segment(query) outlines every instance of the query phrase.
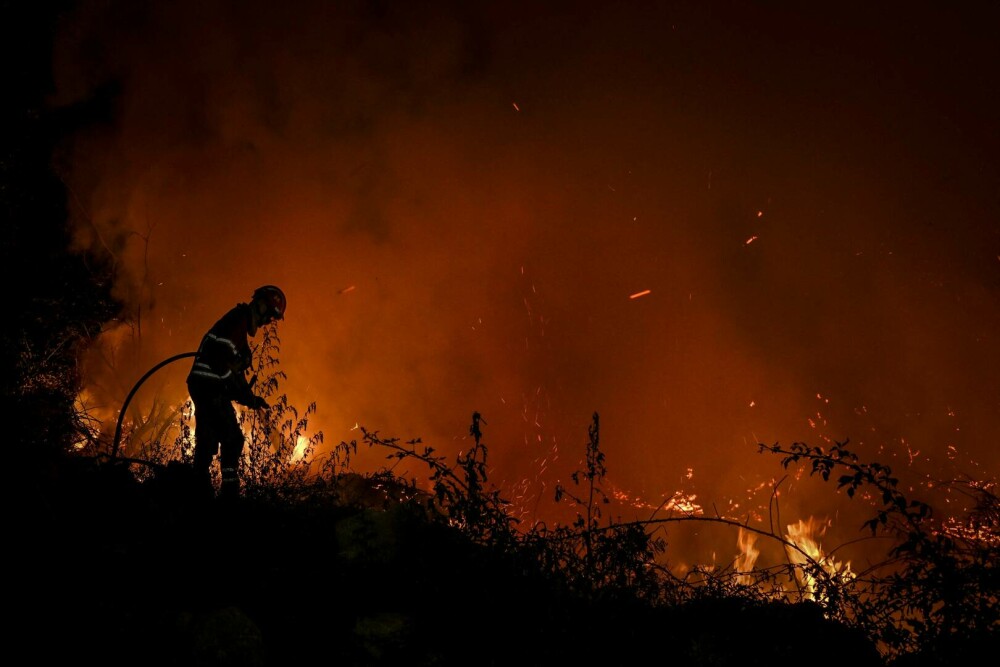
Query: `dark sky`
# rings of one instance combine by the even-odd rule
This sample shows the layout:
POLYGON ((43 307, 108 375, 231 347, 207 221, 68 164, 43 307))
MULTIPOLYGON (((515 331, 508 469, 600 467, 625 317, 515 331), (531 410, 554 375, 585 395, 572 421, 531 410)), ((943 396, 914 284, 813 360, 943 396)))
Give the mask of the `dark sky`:
MULTIPOLYGON (((757 455, 756 443, 848 440, 866 457, 923 475, 992 478, 1000 467, 1000 42, 998 9, 930 3, 558 2, 102 2, 85 2, 63 21, 56 47, 56 107, 116 89, 114 124, 77 136, 63 157, 82 248, 128 234, 119 287, 142 326, 113 330, 91 362, 88 401, 114 414, 132 383, 159 359, 196 347, 203 330, 260 284, 279 283, 289 295, 288 317, 280 329, 287 392, 294 403, 318 402, 313 424, 331 444, 358 437, 355 424, 405 439, 419 437, 449 456, 464 447, 472 411, 482 412, 495 481, 529 505, 580 466, 592 413, 599 412, 610 483, 625 494, 654 505, 681 489, 707 508, 747 507, 747 491, 784 474, 776 458, 757 455)), ((183 401, 185 368, 177 368, 136 402, 183 401)), ((787 517, 833 511, 823 503, 788 501, 787 517)))

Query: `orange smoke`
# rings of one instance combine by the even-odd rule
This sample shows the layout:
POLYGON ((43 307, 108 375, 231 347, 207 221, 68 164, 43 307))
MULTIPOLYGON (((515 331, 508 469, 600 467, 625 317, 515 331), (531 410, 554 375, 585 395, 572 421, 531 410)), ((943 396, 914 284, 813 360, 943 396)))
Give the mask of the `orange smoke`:
MULTIPOLYGON (((688 468, 698 475, 683 495, 701 505, 758 510, 768 501, 745 496, 780 473, 776 460, 756 455, 757 442, 844 440, 875 460, 907 468, 906 451, 920 451, 915 473, 993 475, 999 466, 1000 360, 996 246, 995 164, 965 159, 963 150, 980 151, 971 115, 964 135, 938 125, 943 114, 914 119, 937 74, 960 89, 965 72, 928 68, 921 41, 885 17, 899 43, 888 49, 870 14, 860 23, 757 8, 717 17, 708 9, 596 4, 546 10, 535 3, 396 3, 379 12, 318 1, 285 6, 182 2, 85 2, 65 20, 56 47, 56 107, 114 91, 112 123, 78 132, 59 155, 71 196, 76 245, 85 252, 112 252, 119 268, 116 292, 129 306, 87 361, 87 402, 110 424, 131 384, 158 360, 193 348, 216 318, 263 283, 279 284, 289 297, 289 314, 279 328, 284 385, 292 404, 318 403, 313 425, 331 446, 354 437, 358 423, 387 436, 419 437, 447 454, 465 448, 470 414, 482 412, 494 482, 516 487, 525 505, 544 513, 553 488, 581 465, 591 413, 599 412, 610 480, 631 500, 672 497, 688 468), (909 72, 904 83, 871 78, 877 70, 909 72)), ((136 397, 138 409, 184 400, 186 367, 166 369, 136 397)), ((790 513, 834 515, 832 492, 792 480, 786 487, 808 494, 790 513)), ((361 467, 382 463, 361 453, 361 467)))

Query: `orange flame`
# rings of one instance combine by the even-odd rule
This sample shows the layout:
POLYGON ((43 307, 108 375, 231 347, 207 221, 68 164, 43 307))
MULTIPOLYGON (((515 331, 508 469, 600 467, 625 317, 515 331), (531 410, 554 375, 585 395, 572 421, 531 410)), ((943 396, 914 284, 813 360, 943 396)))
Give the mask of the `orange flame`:
MULTIPOLYGON (((839 580, 854 578, 849 562, 839 562, 824 552, 816 537, 823 535, 830 524, 829 520, 823 522, 810 516, 806 521, 800 520, 795 524, 791 524, 786 527, 786 539, 801 550, 787 549, 788 558, 794 565, 805 566, 811 561, 820 565, 827 574, 839 580)), ((809 600, 817 600, 817 579, 807 570, 799 567, 797 574, 803 598, 809 600)))

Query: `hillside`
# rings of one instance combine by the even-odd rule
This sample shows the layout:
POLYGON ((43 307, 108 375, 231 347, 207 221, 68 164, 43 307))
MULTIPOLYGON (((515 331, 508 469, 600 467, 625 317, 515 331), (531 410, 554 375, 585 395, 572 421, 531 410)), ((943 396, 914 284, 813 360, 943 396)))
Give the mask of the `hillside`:
POLYGON ((365 503, 324 502, 321 492, 296 502, 245 498, 230 504, 194 495, 179 466, 141 484, 123 467, 83 459, 66 462, 48 489, 38 489, 21 518, 31 517, 17 551, 25 556, 19 587, 25 598, 15 606, 24 626, 18 634, 33 661, 157 665, 491 665, 634 664, 651 659, 670 665, 772 665, 805 658, 815 664, 879 665, 878 653, 858 634, 824 618, 817 604, 751 604, 734 600, 701 601, 678 608, 657 608, 630 599, 585 599, 557 579, 523 568, 524 561, 473 543, 459 531, 427 520, 425 511, 405 502, 372 503, 378 492, 351 493, 365 503))

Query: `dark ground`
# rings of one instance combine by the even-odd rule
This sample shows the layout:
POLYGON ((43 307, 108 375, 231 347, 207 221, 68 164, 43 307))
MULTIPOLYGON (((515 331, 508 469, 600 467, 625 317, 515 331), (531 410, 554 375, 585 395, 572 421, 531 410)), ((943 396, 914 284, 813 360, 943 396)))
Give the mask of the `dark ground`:
POLYGON ((812 664, 880 665, 875 648, 847 629, 824 620, 815 604, 751 606, 733 600, 654 610, 638 604, 585 602, 568 594, 552 581, 513 569, 508 561, 474 545, 444 526, 427 523, 401 506, 382 509, 339 506, 320 502, 283 505, 242 499, 229 505, 214 498, 197 499, 177 477, 138 484, 120 467, 83 460, 61 472, 58 485, 21 507, 24 537, 10 542, 25 561, 11 573, 18 600, 13 606, 24 653, 32 662, 167 665, 302 665, 317 662, 340 665, 558 665, 575 663, 633 665, 649 660, 668 665, 777 665, 805 659, 812 664))

